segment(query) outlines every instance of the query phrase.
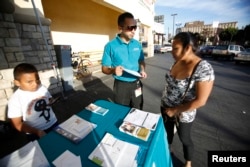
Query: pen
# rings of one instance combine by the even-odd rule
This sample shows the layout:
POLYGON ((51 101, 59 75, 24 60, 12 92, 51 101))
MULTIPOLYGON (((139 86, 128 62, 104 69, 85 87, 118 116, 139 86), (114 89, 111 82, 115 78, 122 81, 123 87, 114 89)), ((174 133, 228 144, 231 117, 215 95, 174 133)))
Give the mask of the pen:
POLYGON ((133 113, 135 110, 135 108, 132 108, 129 113, 133 113))
POLYGON ((152 127, 152 129, 154 129, 156 125, 156 122, 152 127))
POLYGON ((143 122, 142 123, 142 127, 147 118, 149 114, 148 112, 147 114, 143 122))

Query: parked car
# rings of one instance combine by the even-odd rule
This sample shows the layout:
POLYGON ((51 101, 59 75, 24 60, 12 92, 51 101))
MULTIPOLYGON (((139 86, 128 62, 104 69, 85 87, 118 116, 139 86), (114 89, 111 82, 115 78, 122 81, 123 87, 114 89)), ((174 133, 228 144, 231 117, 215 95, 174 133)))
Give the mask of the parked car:
POLYGON ((164 49, 166 49, 167 52, 171 52, 172 50, 172 45, 170 44, 165 44, 163 45, 164 49))
POLYGON ((146 42, 142 42, 142 47, 144 55, 147 55, 148 53, 148 43, 146 42))
POLYGON ((212 57, 215 59, 219 58, 217 57, 222 57, 227 59, 230 60, 234 60, 234 57, 241 52, 245 51, 244 47, 239 45, 218 45, 214 47, 212 51, 212 57))
POLYGON ((236 64, 239 64, 241 62, 250 62, 250 48, 246 48, 248 49, 245 49, 245 51, 241 52, 234 57, 234 60, 236 64))
POLYGON ((161 45, 157 44, 155 44, 154 47, 154 53, 166 53, 167 51, 168 50, 161 45))
POLYGON ((212 52, 212 51, 215 46, 211 46, 213 45, 209 46, 205 46, 200 49, 198 53, 199 56, 203 57, 207 56, 211 56, 212 52))

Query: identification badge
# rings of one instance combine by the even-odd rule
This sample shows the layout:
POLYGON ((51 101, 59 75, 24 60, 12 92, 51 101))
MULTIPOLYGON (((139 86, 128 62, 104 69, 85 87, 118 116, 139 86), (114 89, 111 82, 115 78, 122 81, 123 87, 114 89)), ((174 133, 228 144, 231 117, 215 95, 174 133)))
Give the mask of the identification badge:
POLYGON ((141 87, 140 87, 136 89, 135 92, 135 97, 137 97, 141 95, 142 95, 142 91, 141 87))

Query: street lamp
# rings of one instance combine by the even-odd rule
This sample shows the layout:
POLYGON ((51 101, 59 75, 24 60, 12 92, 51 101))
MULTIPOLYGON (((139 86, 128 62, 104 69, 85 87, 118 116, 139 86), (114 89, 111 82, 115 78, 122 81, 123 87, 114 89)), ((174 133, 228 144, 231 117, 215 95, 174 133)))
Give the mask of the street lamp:
POLYGON ((181 32, 180 27, 182 24, 183 23, 177 23, 174 25, 178 28, 176 28, 176 33, 177 33, 181 32))
POLYGON ((174 13, 176 14, 171 14, 172 17, 173 15, 173 37, 174 35, 174 30, 175 20, 175 16, 178 14, 174 13))

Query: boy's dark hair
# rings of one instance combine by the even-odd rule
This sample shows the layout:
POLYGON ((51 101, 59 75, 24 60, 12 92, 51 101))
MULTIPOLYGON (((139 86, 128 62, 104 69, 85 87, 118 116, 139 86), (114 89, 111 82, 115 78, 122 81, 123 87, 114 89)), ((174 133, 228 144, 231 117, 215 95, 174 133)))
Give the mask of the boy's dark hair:
POLYGON ((14 68, 14 69, 13 73, 14 77, 15 80, 19 80, 21 75, 27 73, 38 73, 38 71, 34 65, 27 63, 22 63, 18 65, 14 68))
POLYGON ((193 46, 192 47, 193 52, 196 52, 198 45, 197 40, 194 34, 189 32, 181 32, 177 34, 174 38, 174 40, 180 40, 182 43, 183 48, 185 48, 189 45, 193 46))
POLYGON ((121 26, 121 28, 124 24, 124 22, 126 18, 130 18, 134 19, 134 17, 131 13, 127 12, 124 13, 120 15, 119 14, 118 21, 118 26, 121 26))

